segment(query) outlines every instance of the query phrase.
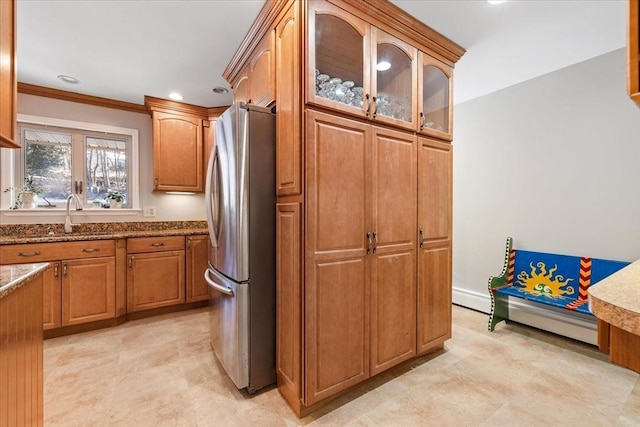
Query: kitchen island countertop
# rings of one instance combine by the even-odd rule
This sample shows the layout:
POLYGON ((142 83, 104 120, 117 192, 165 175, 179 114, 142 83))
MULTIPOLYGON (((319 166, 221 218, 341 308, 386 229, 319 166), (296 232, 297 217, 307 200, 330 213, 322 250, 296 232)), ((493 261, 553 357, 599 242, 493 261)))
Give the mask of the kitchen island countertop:
POLYGON ((593 286, 589 288, 589 304, 591 310, 597 318, 636 335, 640 336, 640 260, 637 260, 593 286))
POLYGON ((33 263, 29 264, 9 265, 0 266, 0 299, 3 298, 30 281, 49 267, 49 263, 33 263))

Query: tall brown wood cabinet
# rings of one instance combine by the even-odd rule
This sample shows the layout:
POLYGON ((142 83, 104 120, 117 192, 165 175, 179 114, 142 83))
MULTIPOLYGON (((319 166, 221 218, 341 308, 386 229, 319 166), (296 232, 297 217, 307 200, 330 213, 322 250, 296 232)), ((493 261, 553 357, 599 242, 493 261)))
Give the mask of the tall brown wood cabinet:
POLYGON ((17 30, 16 29, 16 16, 17 2, 14 0, 2 0, 0 3, 0 147, 15 148, 20 148, 20 144, 16 141, 17 121, 17 75, 16 58, 17 54, 16 41, 17 30))
POLYGON ((275 75, 277 179, 276 233, 277 285, 277 359, 278 389, 299 416, 306 414, 363 381, 417 355, 437 351, 451 335, 451 293, 452 87, 453 67, 464 50, 388 2, 380 0, 268 0, 223 75, 232 84, 236 100, 259 99, 250 95, 252 66, 268 44, 276 51, 270 55, 275 75))

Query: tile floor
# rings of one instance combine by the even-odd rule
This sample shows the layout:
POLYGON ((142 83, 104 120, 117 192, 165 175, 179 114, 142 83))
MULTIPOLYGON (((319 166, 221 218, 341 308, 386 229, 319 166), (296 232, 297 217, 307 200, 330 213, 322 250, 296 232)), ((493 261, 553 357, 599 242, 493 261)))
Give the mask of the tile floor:
POLYGON ((209 347, 206 308, 129 322, 118 327, 53 339, 45 340, 45 426, 136 426, 288 426, 301 425, 348 426, 640 426, 640 375, 612 364, 594 347, 515 324, 500 325, 495 333, 486 332, 487 315, 453 306, 453 337, 439 354, 421 358, 384 374, 306 418, 298 419, 284 402, 275 388, 250 396, 237 390, 216 361, 209 347))

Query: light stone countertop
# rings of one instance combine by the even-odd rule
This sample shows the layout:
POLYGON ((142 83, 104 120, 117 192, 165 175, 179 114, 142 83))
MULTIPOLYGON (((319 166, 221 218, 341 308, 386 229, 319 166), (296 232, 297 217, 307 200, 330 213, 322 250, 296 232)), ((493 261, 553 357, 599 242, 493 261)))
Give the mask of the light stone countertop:
POLYGON ((30 264, 8 265, 0 266, 0 299, 29 282, 39 274, 40 274, 49 267, 49 263, 32 263, 30 264))
POLYGON ((589 307, 592 312, 599 319, 624 330, 640 336, 640 259, 629 265, 594 285, 589 288, 589 307))

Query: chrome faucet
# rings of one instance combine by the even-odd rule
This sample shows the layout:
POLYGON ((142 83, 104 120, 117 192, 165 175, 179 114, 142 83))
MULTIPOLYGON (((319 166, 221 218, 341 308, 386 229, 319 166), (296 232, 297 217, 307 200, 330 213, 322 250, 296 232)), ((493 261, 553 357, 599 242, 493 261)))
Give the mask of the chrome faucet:
POLYGON ((64 233, 73 233, 73 226, 79 225, 71 223, 70 210, 70 203, 72 199, 75 201, 75 210, 82 210, 83 208, 82 203, 80 199, 77 194, 72 193, 67 197, 66 210, 66 216, 64 226, 64 233))

